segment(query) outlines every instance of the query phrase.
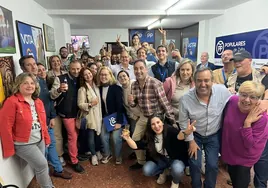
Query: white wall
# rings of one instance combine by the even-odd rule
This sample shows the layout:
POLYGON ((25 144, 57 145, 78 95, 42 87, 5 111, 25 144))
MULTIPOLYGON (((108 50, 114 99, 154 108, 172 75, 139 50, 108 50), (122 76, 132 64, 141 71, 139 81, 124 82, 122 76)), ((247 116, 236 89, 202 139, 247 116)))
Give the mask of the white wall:
MULTIPOLYGON (((17 20, 37 26, 43 28, 43 23, 53 27, 53 22, 51 17, 46 14, 45 10, 32 0, 0 0, 0 5, 7 9, 11 10, 13 17, 13 25, 15 32, 16 54, 0 54, 0 56, 13 56, 16 72, 17 74, 21 72, 18 61, 21 56, 20 53, 18 39, 17 35, 16 28, 15 20, 17 20)), ((33 176, 33 173, 29 166, 23 161, 18 159, 17 157, 12 157, 7 159, 3 159, 2 154, 2 146, 0 148, 0 176, 6 184, 8 183, 17 185, 21 188, 27 187, 33 176)), ((50 55, 51 53, 46 52, 46 55, 50 55)), ((1 146, 1 142, 0 145, 1 146)))
POLYGON ((203 51, 208 51, 210 56, 210 60, 213 61, 214 57, 215 43, 216 37, 246 32, 263 29, 268 29, 268 21, 266 21, 268 17, 268 13, 267 9, 268 5, 268 0, 252 0, 245 3, 229 9, 227 9, 224 15, 208 20, 206 20, 199 22, 199 34, 198 57, 198 61, 200 61, 200 56, 203 51))
POLYGON ((61 18, 53 18, 54 27, 55 33, 55 38, 56 54, 60 53, 59 52, 59 50, 62 46, 66 46, 66 43, 71 43, 71 35, 70 24, 65 20, 61 18))
POLYGON ((96 56, 95 55, 99 54, 99 51, 105 43, 106 42, 116 42, 117 35, 121 35, 121 42, 129 42, 128 35, 128 29, 71 29, 71 34, 74 35, 87 35, 89 36, 90 46, 90 55, 96 56))

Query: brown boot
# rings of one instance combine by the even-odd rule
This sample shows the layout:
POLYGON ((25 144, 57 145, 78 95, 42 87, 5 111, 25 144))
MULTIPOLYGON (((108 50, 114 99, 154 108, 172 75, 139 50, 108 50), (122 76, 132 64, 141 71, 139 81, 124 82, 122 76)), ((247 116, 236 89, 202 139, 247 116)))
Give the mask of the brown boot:
POLYGON ((63 170, 62 172, 58 172, 54 171, 53 176, 58 177, 65 179, 71 179, 72 178, 72 174, 70 172, 63 170))

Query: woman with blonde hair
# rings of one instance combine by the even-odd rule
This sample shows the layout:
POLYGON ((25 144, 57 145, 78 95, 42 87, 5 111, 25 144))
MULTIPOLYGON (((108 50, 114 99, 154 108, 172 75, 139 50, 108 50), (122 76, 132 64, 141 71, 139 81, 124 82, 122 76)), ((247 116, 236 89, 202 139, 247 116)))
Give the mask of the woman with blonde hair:
POLYGON ((259 160, 267 142, 268 131, 267 120, 267 115, 264 109, 260 108, 259 101, 264 93, 264 87, 262 84, 251 81, 246 81, 239 87, 239 96, 235 95, 230 98, 225 108, 225 112, 222 131, 222 159, 228 166, 228 171, 234 188, 247 188, 250 182, 250 168, 259 160))
POLYGON ((87 141, 92 157, 91 159, 92 165, 98 165, 98 161, 102 159, 102 156, 100 152, 101 146, 101 142, 100 137, 102 122, 102 116, 100 100, 100 94, 99 89, 94 82, 93 74, 92 73, 90 69, 91 68, 83 68, 80 72, 80 87, 78 91, 78 106, 80 109, 82 117, 86 117, 86 129, 87 141))
POLYGON ((179 102, 180 98, 192 88, 194 87, 194 83, 193 76, 195 70, 193 61, 189 59, 184 59, 179 65, 177 69, 173 74, 172 76, 167 78, 163 85, 167 98, 171 104, 175 115, 175 119, 178 120, 179 110, 178 112, 179 106, 179 102))
POLYGON ((55 77, 59 76, 66 73, 66 71, 63 71, 62 68, 62 63, 60 57, 57 55, 52 55, 51 57, 50 55, 49 62, 48 61, 50 68, 48 72, 47 73, 47 79, 48 87, 50 90, 54 82, 55 77))
POLYGON ((15 154, 26 161, 34 170, 37 181, 42 188, 50 188, 54 187, 49 176, 48 165, 45 156, 45 148, 49 146, 50 142, 50 138, 47 129, 45 109, 42 101, 38 98, 40 91, 39 85, 34 75, 30 73, 23 73, 18 75, 13 86, 13 95, 7 98, 0 111, 1 126, 0 127, 0 136, 2 141, 3 157, 6 158, 13 156, 15 154))
POLYGON ((102 130, 101 135, 102 143, 104 147, 104 158, 100 161, 105 164, 109 162, 112 157, 110 147, 110 137, 111 135, 114 147, 116 160, 116 164, 121 164, 122 162, 121 152, 122 148, 122 140, 121 136, 124 111, 123 100, 122 88, 116 84, 116 81, 111 70, 107 67, 104 66, 100 68, 97 74, 97 84, 100 88, 100 92, 102 115, 103 118, 110 115, 114 114, 116 123, 115 122, 114 129, 109 133, 105 125, 102 126, 102 130))

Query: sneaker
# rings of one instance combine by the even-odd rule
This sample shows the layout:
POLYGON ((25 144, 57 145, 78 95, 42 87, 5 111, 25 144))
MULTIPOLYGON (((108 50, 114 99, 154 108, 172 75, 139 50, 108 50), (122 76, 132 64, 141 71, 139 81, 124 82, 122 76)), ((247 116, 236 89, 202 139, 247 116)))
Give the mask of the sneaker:
POLYGON ((77 157, 78 160, 82 162, 85 161, 89 160, 89 156, 83 155, 84 154, 79 154, 77 157))
POLYGON ((172 181, 171 187, 169 188, 179 188, 179 184, 180 183, 176 184, 172 181))
POLYGON ((101 163, 105 164, 109 162, 109 161, 112 157, 112 155, 108 155, 110 156, 103 157, 101 161, 101 163))
POLYGON ((62 166, 66 166, 66 163, 63 157, 61 156, 60 155, 59 159, 61 163, 62 166))
POLYGON ((98 164, 98 159, 96 155, 93 155, 91 158, 91 162, 93 166, 99 165, 98 164))
POLYGON ((87 156, 91 156, 91 152, 89 151, 84 154, 87 156))
POLYGON ((120 157, 118 158, 116 158, 116 163, 114 164, 118 165, 122 164, 122 158, 120 157))
POLYGON ((53 176, 58 177, 65 179, 72 179, 72 174, 68 172, 63 170, 62 172, 58 172, 54 171, 53 174, 53 176))
POLYGON ((81 174, 85 172, 84 168, 78 163, 76 164, 72 164, 72 167, 75 172, 80 173, 81 173, 81 174))
POLYGON ((166 181, 167 176, 165 171, 161 174, 160 174, 156 182, 158 183, 156 184, 160 184, 160 185, 165 183, 166 181))
POLYGON ((140 164, 138 162, 136 163, 135 164, 130 166, 129 169, 130 170, 137 170, 142 168, 143 166, 144 165, 140 164))
POLYGON ((100 151, 99 151, 97 152, 96 153, 97 157, 99 161, 101 161, 103 157, 100 151))
POLYGON ((190 176, 190 167, 188 165, 185 169, 185 172, 186 176, 190 176))

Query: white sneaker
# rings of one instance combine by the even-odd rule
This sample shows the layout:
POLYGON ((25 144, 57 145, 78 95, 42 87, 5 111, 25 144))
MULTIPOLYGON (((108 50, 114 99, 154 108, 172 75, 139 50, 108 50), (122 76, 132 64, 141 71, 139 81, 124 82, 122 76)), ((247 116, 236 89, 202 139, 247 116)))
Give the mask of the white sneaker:
POLYGON ((118 158, 116 158, 116 163, 114 164, 118 165, 122 164, 122 158, 120 157, 118 158))
POLYGON ((96 155, 93 155, 91 158, 91 162, 93 166, 99 165, 98 164, 98 159, 96 155))
POLYGON ((99 151, 97 152, 96 153, 97 157, 99 161, 103 158, 103 157, 100 151, 99 151))
POLYGON ((156 182, 158 183, 156 184, 160 184, 160 185, 165 183, 166 181, 167 175, 165 170, 162 174, 160 174, 156 182))
POLYGON ((66 166, 66 163, 63 157, 61 156, 60 155, 59 159, 62 165, 62 166, 66 166))
POLYGON ((176 184, 172 181, 171 187, 169 188, 179 188, 179 184, 180 183, 176 184))

